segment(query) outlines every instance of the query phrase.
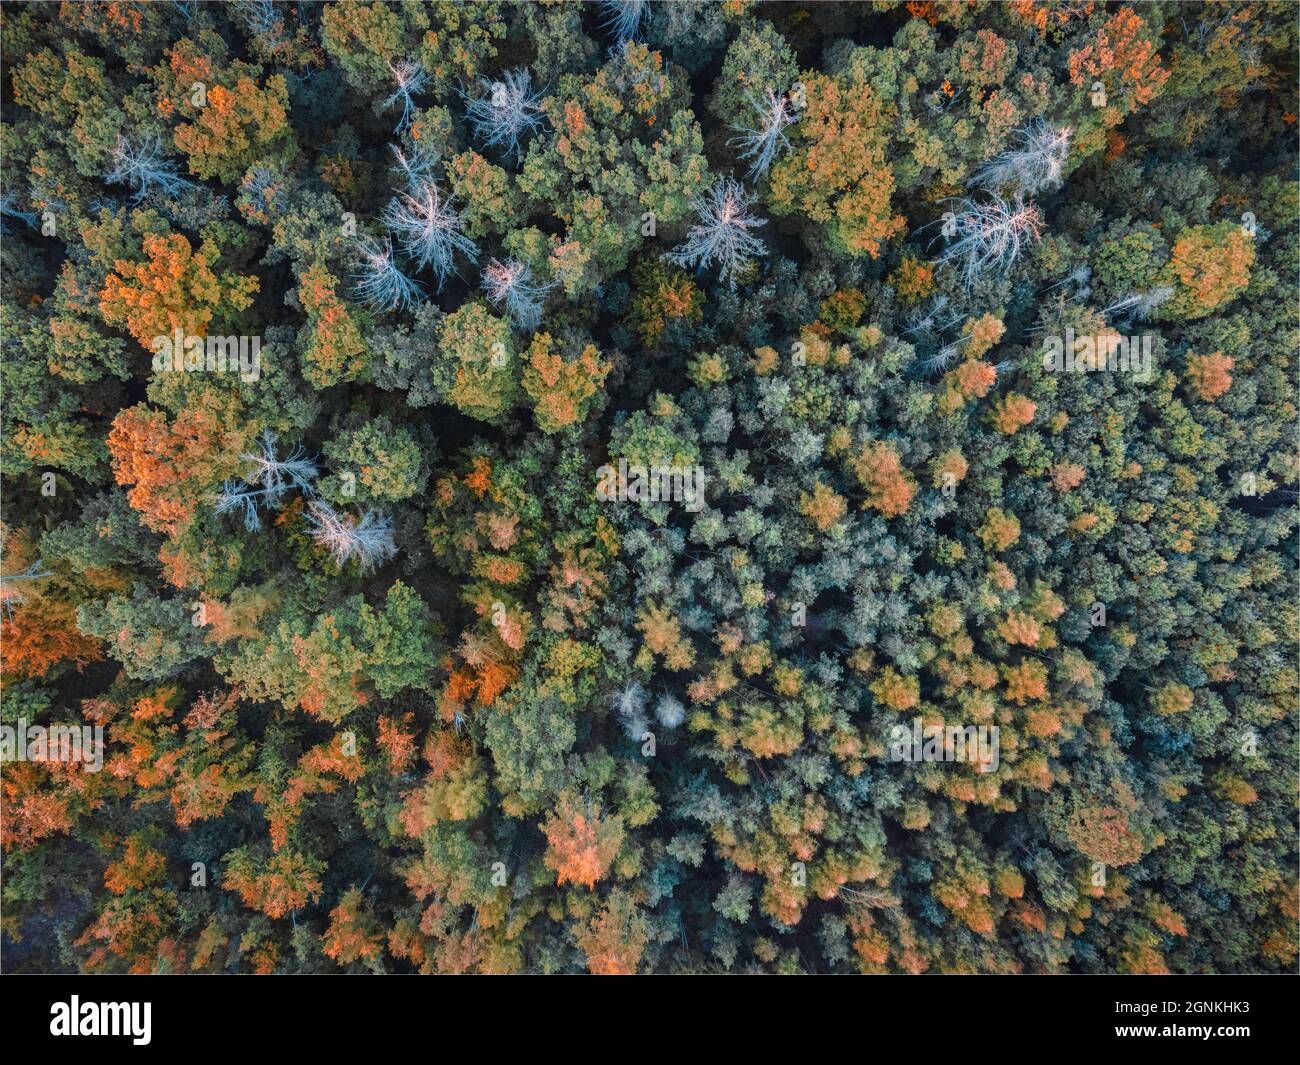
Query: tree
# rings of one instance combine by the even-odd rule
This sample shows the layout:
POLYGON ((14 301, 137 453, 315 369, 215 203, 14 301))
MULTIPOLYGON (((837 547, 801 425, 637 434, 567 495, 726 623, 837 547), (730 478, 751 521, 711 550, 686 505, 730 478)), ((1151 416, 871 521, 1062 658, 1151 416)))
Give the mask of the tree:
POLYGON ((556 285, 537 285, 532 283, 532 268, 528 264, 515 259, 510 259, 503 263, 493 258, 484 269, 482 287, 493 306, 504 305, 513 323, 523 331, 535 330, 540 323, 545 295, 556 285))
POLYGON ((1018 195, 1031 196, 1057 188, 1063 180, 1072 131, 1069 127, 1056 127, 1040 119, 1016 133, 1022 147, 1003 152, 981 168, 968 183, 990 189, 1011 189, 1018 195))
POLYGON ((207 92, 207 104, 198 111, 193 121, 180 124, 174 134, 176 146, 188 155, 190 169, 201 178, 217 178, 227 184, 234 184, 251 165, 291 157, 294 152, 294 136, 287 120, 289 101, 284 77, 277 74, 268 78, 264 87, 259 87, 253 77, 239 77, 229 88, 221 84, 213 85, 207 92))
POLYGON ((228 323, 230 314, 249 308, 260 284, 256 277, 223 272, 219 274, 212 269, 220 257, 219 249, 209 241, 200 246, 197 255, 184 235, 174 234, 165 237, 146 234, 141 245, 147 261, 118 260, 105 280, 98 307, 107 323, 124 328, 146 348, 158 355, 157 337, 170 341, 177 328, 187 337, 205 337, 211 327, 228 323))
POLYGON ((627 893, 614 891, 584 931, 578 936, 578 945, 586 956, 589 970, 596 975, 630 975, 636 973, 648 940, 646 924, 637 907, 627 893))
POLYGON ((541 128, 542 110, 539 104, 539 96, 532 92, 530 72, 524 67, 504 72, 498 81, 480 77, 478 96, 467 101, 466 117, 473 127, 477 138, 487 147, 499 147, 506 157, 518 156, 523 138, 541 128))
POLYGON ((691 203, 699 221, 688 229, 686 241, 664 257, 671 262, 682 267, 695 267, 700 271, 718 265, 720 279, 734 288, 738 274, 744 271, 755 257, 766 254, 765 244, 750 232, 766 224, 765 220, 755 218, 745 213, 755 198, 728 176, 715 183, 707 195, 698 196, 691 203))
POLYGON ((888 517, 893 517, 906 512, 917 490, 915 482, 902 467, 898 452, 886 443, 872 443, 863 447, 857 455, 850 460, 850 468, 868 494, 865 503, 888 517))
POLYGON ((193 185, 178 174, 175 165, 162 157, 161 138, 157 135, 147 136, 138 145, 134 145, 120 134, 110 157, 113 167, 105 177, 105 182, 132 186, 136 203, 143 202, 155 188, 164 195, 172 196, 193 185))
POLYGON ((431 268, 437 277, 439 292, 448 276, 455 273, 454 259, 457 253, 474 262, 478 256, 478 246, 461 232, 462 222, 451 201, 445 201, 434 182, 426 182, 410 193, 401 193, 391 201, 384 215, 384 222, 399 242, 403 250, 414 262, 417 270, 431 268))
POLYGON ((209 653, 186 605, 179 598, 161 599, 152 595, 144 585, 138 584, 133 588, 131 597, 113 596, 104 602, 84 605, 77 610, 77 627, 86 635, 106 641, 113 656, 121 662, 128 676, 142 680, 161 680, 174 675, 191 663, 209 653))
POLYGON ((1285 973, 1298 957, 1294 769, 1277 771, 1296 734, 1296 310, 1296 24, 1282 5, 968 4, 551 4, 85 3, 5 6, 0 358, 0 616, 5 964, 18 972, 189 973, 1285 973), (208 363, 233 337, 257 344, 255 374, 208 363))
POLYGON ((439 335, 440 358, 433 367, 433 382, 442 398, 470 416, 489 422, 499 420, 516 402, 518 395, 518 367, 510 331, 506 322, 491 315, 482 303, 468 302, 442 322, 439 335))
POLYGON ((945 245, 937 261, 941 265, 949 265, 958 270, 968 289, 987 273, 1004 274, 1026 249, 1040 238, 1043 218, 1037 207, 1018 198, 1009 203, 994 195, 983 201, 967 198, 953 200, 953 240, 945 245))
POLYGON ((1255 256, 1254 246, 1240 226, 1223 223, 1216 226, 1193 227, 1184 232, 1174 244, 1171 257, 1162 274, 1162 279, 1175 287, 1174 295, 1162 308, 1162 316, 1191 319, 1200 318, 1229 301, 1246 288, 1255 256))
POLYGON ((750 161, 749 178, 753 182, 766 175, 780 151, 791 147, 783 131, 796 121, 793 102, 784 95, 768 88, 763 99, 750 95, 749 101, 755 112, 754 127, 736 126, 739 135, 731 140, 739 149, 739 158, 750 161))
POLYGON ((362 377, 369 365, 369 351, 355 316, 338 294, 338 280, 322 263, 314 263, 302 272, 297 295, 309 319, 304 329, 306 338, 301 357, 304 376, 313 387, 322 388, 362 377))
POLYGON ((397 502, 422 493, 429 476, 427 460, 419 441, 411 431, 383 416, 343 430, 336 437, 325 444, 324 453, 341 472, 333 475, 322 486, 322 493, 339 504, 354 501, 358 504, 397 502))
POLYGON ((1232 376, 1230 372, 1234 366, 1234 359, 1219 352, 1204 355, 1188 354, 1186 375, 1191 387, 1199 398, 1208 402, 1215 401, 1228 391, 1232 383, 1232 376))
POLYGON ((793 150, 774 164, 770 176, 770 206, 776 215, 798 214, 825 225, 832 242, 848 255, 878 257, 884 242, 904 228, 904 217, 892 213, 890 201, 894 190, 894 175, 887 161, 889 110, 856 64, 841 77, 810 72, 802 78, 804 107, 791 138, 793 150))
POLYGON ((624 840, 623 821, 617 816, 602 819, 599 804, 592 804, 571 793, 564 793, 541 826, 548 842, 545 859, 547 867, 555 871, 559 885, 570 882, 591 888, 606 876, 624 840))
POLYGON ((554 350, 555 343, 548 333, 538 333, 534 337, 528 352, 528 361, 521 378, 522 387, 536 405, 538 427, 551 434, 586 418, 590 400, 597 395, 611 368, 594 345, 587 344, 575 359, 567 360, 554 350))

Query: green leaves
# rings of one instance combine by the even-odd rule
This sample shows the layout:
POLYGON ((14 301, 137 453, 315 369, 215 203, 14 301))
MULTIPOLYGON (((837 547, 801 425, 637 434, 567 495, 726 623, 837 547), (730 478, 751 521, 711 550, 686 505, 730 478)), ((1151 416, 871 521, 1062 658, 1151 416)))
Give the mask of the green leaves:
POLYGON ((4 759, 5 934, 22 969, 101 972, 1280 972, 1294 968, 1296 607, 1296 180, 1295 23, 1279 5, 1171 5, 362 3, 6 5, 1 262, 0 485, 0 713, 6 725, 105 727, 100 766, 4 759), (257 373, 154 369, 154 338, 180 330, 213 353, 257 346, 257 373), (1114 339, 1151 356, 1151 373, 1052 356, 1114 339))

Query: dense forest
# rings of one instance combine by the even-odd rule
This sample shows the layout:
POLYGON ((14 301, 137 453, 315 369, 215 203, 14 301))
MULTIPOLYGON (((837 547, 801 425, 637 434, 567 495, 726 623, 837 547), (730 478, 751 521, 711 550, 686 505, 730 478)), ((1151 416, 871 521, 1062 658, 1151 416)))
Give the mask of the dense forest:
POLYGON ((3 966, 10 973, 1284 973, 1297 967, 1297 350, 1297 10, 1291 2, 606 2, 82 2, 5 4, 1 15, 2 419, 3 966))

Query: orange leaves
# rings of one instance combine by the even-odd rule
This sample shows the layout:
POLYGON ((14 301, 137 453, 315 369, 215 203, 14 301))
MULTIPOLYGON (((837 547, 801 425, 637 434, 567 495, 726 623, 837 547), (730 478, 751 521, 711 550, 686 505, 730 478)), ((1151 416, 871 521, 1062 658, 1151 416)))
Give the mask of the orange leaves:
POLYGON ((1017 665, 1003 668, 1003 673, 1006 684, 1006 697, 1019 705, 1046 698, 1048 693, 1047 674, 1046 667, 1035 659, 1025 659, 1017 665))
POLYGON ((828 530, 844 517, 847 511, 847 501, 819 480, 815 485, 812 493, 801 493, 800 511, 810 519, 818 530, 824 532, 828 530))
POLYGON ((1063 25, 1074 18, 1085 18, 1090 15, 1094 6, 1092 0, 1081 0, 1075 3, 1060 5, 1050 5, 1039 0, 1012 0, 1011 7, 1018 17, 1042 32, 1046 30, 1050 18, 1054 26, 1063 25))
POLYGON ((12 610, 0 614, 0 674, 15 673, 20 676, 44 677, 55 663, 71 660, 78 669, 103 657, 100 641, 77 632, 75 609, 69 604, 42 596, 30 598, 12 610))
POLYGON ((1232 300, 1248 286, 1256 254, 1253 240, 1240 225, 1223 223, 1213 226, 1193 226, 1184 231, 1175 243, 1162 277, 1176 285, 1176 292, 1163 309, 1166 314, 1191 319, 1201 318, 1232 300))
POLYGON ((892 444, 874 442, 863 446, 858 455, 849 460, 850 468, 867 492, 865 505, 875 509, 888 519, 906 512, 917 490, 916 481, 903 469, 900 456, 892 444))
POLYGON ((633 899, 625 892, 615 890, 577 938, 578 945, 587 958, 589 971, 596 975, 630 975, 635 973, 649 939, 647 925, 633 899))
POLYGON ((836 291, 822 301, 819 308, 817 325, 821 325, 832 331, 848 332, 858 324, 867 309, 867 299, 858 288, 844 288, 836 291))
POLYGON ((931 464, 932 486, 936 488, 950 488, 961 482, 968 472, 969 464, 959 449, 951 448, 935 458, 931 464))
POLYGON ((946 379, 950 387, 960 395, 962 399, 967 401, 985 396, 996 381, 996 369, 991 363, 974 360, 968 360, 948 374, 946 379))
POLYGON ((175 460, 184 453, 185 442, 175 440, 163 412, 134 407, 121 412, 115 420, 107 440, 117 483, 134 486, 128 494, 133 507, 146 516, 146 525, 152 529, 174 531, 179 523, 188 516, 192 508, 171 497, 176 484, 175 460))
POLYGON ((147 10, 121 0, 107 0, 97 3, 60 3, 59 20, 84 32, 109 32, 119 40, 127 40, 143 31, 147 10))
MULTIPOLYGON (((604 569, 607 558, 603 545, 566 550, 558 562, 549 568, 550 587, 544 594, 545 611, 542 622, 543 627, 551 631, 563 632, 573 628, 587 628, 598 602, 605 597, 609 582, 604 569)), ((599 527, 596 532, 598 538, 601 534, 599 527)))
POLYGON ((1108 19, 1093 42, 1069 56, 1070 81, 1077 86, 1098 78, 1108 81, 1108 87, 1132 98, 1139 105, 1149 103, 1161 90, 1169 77, 1169 71, 1162 67, 1155 43, 1147 38, 1156 36, 1135 11, 1127 6, 1108 19))
POLYGON ((1235 775, 1224 772, 1219 772, 1211 780, 1211 792, 1233 804, 1245 806, 1258 801, 1259 795, 1255 788, 1247 781, 1235 775))
MULTIPOLYGON (((336 736, 333 740, 319 745, 308 751, 298 763, 304 777, 319 779, 328 773, 350 782, 355 782, 364 774, 365 768, 364 763, 355 750, 349 750, 344 736, 336 736)), ((292 784, 290 790, 295 789, 292 784)))
POLYGON ((442 822, 471 820, 483 813, 488 797, 488 775, 481 760, 473 755, 448 746, 443 749, 451 758, 445 769, 436 765, 425 778, 422 785, 406 793, 399 817, 405 833, 418 839, 432 827, 442 822))
POLYGON ((193 41, 185 39, 167 50, 167 68, 170 75, 178 89, 187 89, 196 81, 206 84, 211 83, 213 79, 212 60, 206 56, 196 53, 193 41))
POLYGON ((491 663, 482 667, 477 679, 479 702, 485 706, 490 706, 499 694, 507 688, 518 676, 518 668, 502 663, 491 663))
POLYGON ((388 757, 390 772, 395 776, 400 775, 406 771, 416 759, 415 733, 406 731, 412 724, 413 715, 409 713, 401 717, 387 716, 379 717, 377 743, 388 757))
POLYGON ((234 112, 235 102, 235 96, 221 85, 216 85, 208 95, 208 104, 214 111, 216 116, 229 116, 234 112))
POLYGON ((967 359, 980 358, 997 344, 1005 334, 1005 325, 1002 320, 991 314, 986 313, 978 319, 968 319, 963 328, 963 335, 969 338, 964 354, 967 359))
MULTIPOLYGON (((487 526, 487 542, 497 551, 509 551, 519 536, 519 514, 490 514, 485 516, 479 515, 475 518, 481 518, 480 524, 487 526)), ((511 583, 520 578, 516 576, 506 583, 511 583)))
POLYGON ((443 729, 434 729, 429 733, 422 750, 422 755, 433 779, 442 779, 469 757, 470 751, 469 741, 455 730, 443 729))
POLYGON ((993 885, 996 891, 1003 896, 1010 899, 1019 899, 1023 897, 1025 892, 1025 880, 1021 873, 1013 866, 1007 866, 997 870, 994 876, 993 885))
POLYGON ((14 762, 5 765, 3 774, 0 778, 0 792, 4 798, 4 817, 0 819, 0 841, 5 849, 29 847, 48 836, 68 831, 72 827, 73 819, 69 797, 56 792, 39 790, 40 784, 48 780, 48 775, 36 764, 29 762, 14 762))
POLYGON ((1003 85, 1015 62, 1016 52, 1013 44, 987 28, 976 31, 973 39, 965 39, 958 49, 958 69, 962 82, 970 86, 982 88, 1003 85))
POLYGON ((201 597, 207 630, 205 638, 208 642, 220 644, 233 640, 257 638, 260 634, 258 623, 263 614, 277 604, 278 598, 275 594, 248 588, 239 588, 233 592, 227 604, 206 595, 201 597))
POLYGON ((204 178, 216 177, 228 184, 236 182, 253 162, 274 158, 282 145, 292 142, 292 132, 287 120, 288 94, 283 77, 275 74, 262 89, 249 77, 239 77, 232 90, 217 84, 207 92, 207 105, 199 110, 192 122, 182 123, 175 131, 175 145, 187 154, 192 172, 204 178))
POLYGON ((239 697, 236 691, 216 692, 198 697, 184 715, 184 746, 176 746, 180 731, 172 721, 171 703, 178 693, 175 689, 163 689, 137 700, 130 718, 131 724, 113 733, 131 744, 130 754, 115 759, 109 769, 116 774, 134 776, 135 783, 143 789, 171 786, 168 795, 178 827, 185 828, 198 821, 219 817, 237 793, 252 790, 253 784, 244 772, 252 756, 251 745, 238 743, 229 735, 235 724, 239 697))
POLYGON ((246 905, 278 919, 320 897, 323 889, 320 863, 306 855, 290 850, 280 850, 264 861, 254 857, 249 851, 242 849, 227 855, 225 886, 237 893, 246 905))
POLYGON ((994 914, 990 904, 991 888, 986 876, 959 858, 956 868, 937 879, 932 889, 935 898, 973 931, 981 935, 991 935, 995 926, 994 914))
POLYGON ((639 614, 636 628, 644 635, 646 647, 653 653, 663 655, 665 667, 671 670, 687 669, 694 663, 695 655, 688 639, 682 634, 678 620, 670 615, 667 607, 651 603, 639 614))
POLYGON ((792 138, 794 149, 773 166, 770 177, 772 210, 780 214, 801 213, 815 221, 827 224, 834 241, 850 254, 878 257, 882 242, 902 230, 906 223, 902 215, 892 215, 890 200, 896 184, 888 159, 889 110, 869 83, 858 75, 833 78, 817 72, 804 77, 807 106, 792 138))
POLYGON ((475 559, 473 569, 476 575, 482 576, 494 583, 506 586, 517 584, 525 578, 527 571, 520 561, 498 556, 481 556, 475 559))
POLYGON ((931 264, 924 262, 914 255, 907 254, 889 279, 900 300, 909 305, 917 304, 931 294, 934 287, 934 268, 931 264))
POLYGON ((508 611, 501 616, 500 621, 494 621, 498 636, 503 644, 511 651, 516 653, 521 652, 525 644, 531 619, 526 613, 520 612, 512 613, 508 611))
POLYGON ((951 414, 961 409, 964 403, 985 396, 996 382, 997 372, 993 364, 975 359, 967 359, 961 365, 945 374, 943 381, 945 387, 938 400, 938 407, 942 412, 951 414))
POLYGON ((937 602, 930 610, 928 617, 928 622, 931 632, 942 639, 953 636, 962 629, 963 621, 961 609, 958 604, 947 602, 937 602))
POLYGON ((294 635, 291 641, 291 650, 302 680, 297 703, 308 713, 333 721, 339 720, 354 708, 365 704, 369 700, 361 688, 360 655, 348 640, 336 650, 328 645, 329 637, 338 635, 336 630, 327 633, 314 632, 308 637, 294 635))
POLYGON ((164 688, 142 696, 133 705, 130 717, 137 721, 153 721, 161 719, 169 719, 174 711, 170 704, 177 694, 177 688, 164 688))
POLYGON ((1027 397, 1016 393, 1009 393, 996 402, 991 420, 993 425, 1001 433, 1011 435, 1032 422, 1038 406, 1027 397))
POLYGON ((1052 483, 1058 492, 1065 493, 1078 486, 1084 479, 1086 472, 1083 466, 1067 461, 1063 461, 1053 465, 1049 471, 1052 483))
POLYGON ((1037 621, 1029 614, 1015 610, 1009 611, 1005 619, 998 624, 998 632, 1008 644, 1034 647, 1040 642, 1042 632, 1037 621))
POLYGON ((776 371, 779 367, 780 357, 777 351, 769 346, 762 346, 754 350, 754 357, 749 364, 754 373, 758 376, 766 376, 776 371))
POLYGON ((428 956, 424 939, 420 932, 417 924, 409 918, 400 918, 387 935, 387 948, 394 957, 408 960, 417 967, 422 975, 433 972, 428 966, 428 956))
POLYGON ((557 885, 570 882, 591 888, 606 876, 624 840, 623 819, 617 816, 601 819, 599 804, 582 800, 569 791, 561 795, 541 826, 548 842, 544 860, 547 867, 557 872, 557 885))
POLYGON ((704 295, 684 271, 670 269, 659 261, 650 266, 639 270, 636 276, 637 292, 632 304, 632 317, 647 347, 656 347, 670 321, 698 322, 703 314, 704 295))
POLYGON ((274 790, 261 785, 254 797, 266 806, 272 844, 277 851, 287 843, 289 832, 301 815, 304 800, 316 794, 329 794, 335 792, 343 781, 354 783, 365 774, 365 764, 356 749, 350 749, 344 737, 340 735, 311 749, 299 759, 293 772, 283 784, 274 790))
POLYGON ((1206 355, 1188 354, 1187 359, 1186 378, 1190 386, 1199 398, 1207 402, 1213 402, 1226 393, 1232 385, 1233 378, 1230 372, 1234 366, 1234 357, 1224 355, 1221 351, 1206 355))
POLYGON ((750 703, 742 707, 737 737, 742 747, 760 759, 773 758, 790 754, 798 749, 804 738, 803 722, 798 715, 785 712, 779 707, 766 703, 750 703))
POLYGON ((1186 712, 1191 709, 1194 701, 1194 695, 1190 687, 1182 683, 1170 681, 1154 692, 1151 699, 1152 708, 1159 715, 1167 717, 1186 712))
POLYGON ((170 791, 170 800, 174 810, 177 825, 184 828, 198 821, 220 816, 236 793, 251 790, 251 785, 243 781, 221 764, 213 762, 194 773, 187 764, 179 767, 176 782, 170 791))
POLYGON ((445 166, 453 200, 465 204, 462 218, 467 236, 476 237, 501 224, 501 220, 511 218, 515 212, 514 191, 506 172, 476 152, 468 151, 451 158, 445 166))
POLYGON ((463 713, 471 699, 476 698, 479 705, 486 707, 492 705, 501 694, 518 678, 519 672, 518 666, 511 662, 494 658, 482 660, 479 664, 453 670, 439 698, 440 715, 444 721, 450 722, 463 713))
POLYGON ((919 679, 915 676, 902 676, 891 666, 887 666, 882 669, 879 677, 872 683, 871 690, 876 699, 893 710, 900 711, 911 709, 919 704, 919 679))
POLYGON ((1129 816, 1137 809, 1137 802, 1128 786, 1121 781, 1114 781, 1110 796, 1091 803, 1086 799, 1077 800, 1066 826, 1067 835, 1081 853, 1093 860, 1117 867, 1130 864, 1140 859, 1145 849, 1142 839, 1132 829, 1129 816))
POLYGON ((119 412, 106 439, 117 484, 132 486, 127 494, 131 505, 139 512, 146 527, 175 537, 188 525, 206 490, 218 483, 222 471, 214 461, 228 443, 214 414, 192 408, 183 412, 169 426, 166 414, 138 405, 119 412))
POLYGON ((374 960, 382 954, 384 942, 383 928, 366 906, 361 892, 355 887, 348 890, 330 914, 330 923, 323 940, 323 948, 326 955, 343 964, 350 964, 360 960, 374 960))
POLYGON ((1184 918, 1165 903, 1152 898, 1147 907, 1147 914, 1154 923, 1168 933, 1177 936, 1187 936, 1188 932, 1184 918))
POLYGON ((85 965, 91 971, 104 966, 109 954, 129 963, 128 972, 132 975, 145 975, 151 972, 168 942, 174 953, 176 943, 164 939, 171 915, 158 906, 162 892, 154 892, 152 898, 137 900, 111 899, 99 915, 75 942, 79 946, 88 946, 98 941, 102 944, 91 951, 85 965))
POLYGON ((260 284, 256 277, 226 273, 218 276, 212 269, 220 254, 216 245, 205 241, 196 254, 185 236, 173 233, 165 236, 146 234, 142 240, 147 262, 117 260, 100 294, 99 309, 107 323, 124 328, 151 351, 155 337, 171 337, 177 328, 188 336, 205 336, 215 315, 229 316, 250 306, 260 284))
POLYGON ((940 20, 940 15, 936 3, 931 0, 908 0, 905 6, 909 14, 915 18, 923 19, 932 26, 937 26, 940 20))
POLYGON ((852 940, 855 952, 867 966, 867 972, 884 972, 881 968, 889 960, 890 952, 888 940, 879 929, 870 928, 863 931, 852 940))
POLYGON ((565 103, 561 126, 568 138, 573 139, 581 136, 588 131, 588 123, 584 110, 578 102, 570 100, 565 103))
POLYGON ((463 479, 465 483, 477 497, 481 499, 491 486, 491 478, 492 470, 491 461, 485 456, 477 456, 472 460, 470 472, 465 475, 463 479))
POLYGON ((525 392, 533 399, 538 427, 544 432, 552 433, 575 423, 585 415, 588 401, 596 394, 611 368, 594 345, 588 344, 576 359, 566 360, 557 352, 552 351, 552 338, 547 332, 534 335, 521 381, 525 392))
POLYGON ((105 871, 105 885, 116 894, 124 894, 128 891, 141 889, 167 879, 167 859, 165 855, 149 847, 139 834, 127 838, 123 854, 117 862, 109 864, 105 871))
POLYGON ((24 76, 16 144, 37 146, 11 209, 34 268, 6 312, 20 350, 12 440, 22 525, 54 575, 0 612, 6 713, 108 724, 103 772, 53 761, 4 766, 4 841, 28 877, 5 932, 57 931, 66 963, 105 969, 496 971, 1044 971, 1287 966, 1295 912, 1278 911, 1279 792, 1264 763, 1202 740, 1245 713, 1266 755, 1286 723, 1287 550, 1277 539, 1297 471, 1274 445, 1293 401, 1278 285, 1292 190, 1277 158, 1284 133, 1276 5, 1180 21, 1131 0, 1020 1, 998 12, 960 0, 867 5, 866 21, 724 0, 715 78, 702 79, 635 43, 611 54, 547 48, 588 17, 558 10, 528 19, 506 4, 400 6, 366 0, 320 16, 347 37, 313 57, 321 19, 189 27, 164 11, 114 55, 93 22, 74 44, 107 54, 93 83, 66 41, 24 76), (481 262, 422 302, 364 307, 339 211, 356 210, 382 242, 387 198, 433 177, 460 200, 462 233, 485 244, 481 262), (309 490, 241 519, 217 496, 223 480, 278 498, 270 463, 241 460, 266 428, 321 456, 316 496, 390 519, 406 563, 380 572, 330 564, 308 535, 309 490), (696 186, 766 136, 767 152, 746 183, 767 205, 770 255, 727 286, 666 265, 662 249, 685 234, 696 186), (987 230, 1020 191, 1010 231, 1043 238, 1013 266, 939 277, 951 239, 901 231, 902 215, 964 200, 987 230), (148 372, 152 337, 260 329, 271 376, 148 372), (1034 336, 1070 333, 1102 352, 1150 340, 1164 361, 1153 380, 1040 372, 1034 336), (709 472, 711 507, 609 506, 596 463, 620 461, 640 483, 639 466, 709 472), (549 121, 534 130, 524 101, 519 151, 464 115, 456 83, 486 111, 526 65, 549 121), (300 71, 301 155, 274 142, 268 77, 300 71), (70 857, 93 870, 80 905, 45 920, 39 908, 70 857), (914 765, 892 764, 891 725, 941 733, 914 765), (1249 904, 1208 912, 1193 890, 1228 864, 1224 891, 1249 904), (106 179, 138 152, 165 176, 144 189, 106 179), (1094 887, 1083 848, 1116 861, 1153 851, 1094 887), (328 89, 329 115, 375 120, 313 131, 310 102, 328 89), (173 197, 171 169, 187 160, 215 174, 173 197), (218 897, 184 888, 202 858, 218 897), (1259 136, 1224 127, 1235 104, 1259 136), (61 472, 51 501, 34 466, 61 472), (387 141, 407 142, 392 174, 387 141), (60 234, 38 239, 48 207, 60 234))
POLYGON ((459 709, 472 697, 477 686, 477 678, 471 670, 453 670, 449 676, 443 695, 444 704, 453 704, 459 709))
POLYGON ((356 379, 368 365, 368 351, 359 326, 344 301, 339 298, 336 291, 338 281, 321 263, 314 263, 302 272, 298 292, 300 301, 309 318, 310 337, 303 356, 303 374, 317 390, 356 379))

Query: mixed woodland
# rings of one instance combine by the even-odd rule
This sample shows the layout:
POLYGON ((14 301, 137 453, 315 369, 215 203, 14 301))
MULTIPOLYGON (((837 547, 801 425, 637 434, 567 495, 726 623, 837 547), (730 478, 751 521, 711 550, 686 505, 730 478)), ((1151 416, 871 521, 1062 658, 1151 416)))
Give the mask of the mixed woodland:
POLYGON ((5 4, 0 16, 2 723, 103 728, 103 762, 13 757, 2 765, 4 968, 19 973, 1278 973, 1297 969, 1297 221, 1297 12, 1290 2, 845 2, 68 2, 5 4), (892 759, 890 735, 914 724, 998 728, 997 763, 892 759), (597 496, 598 470, 621 464, 701 470, 705 503, 597 496), (1044 344, 1061 337, 1145 338, 1150 368, 1051 366, 1044 344), (247 340, 252 365, 160 359, 160 338, 247 340))

